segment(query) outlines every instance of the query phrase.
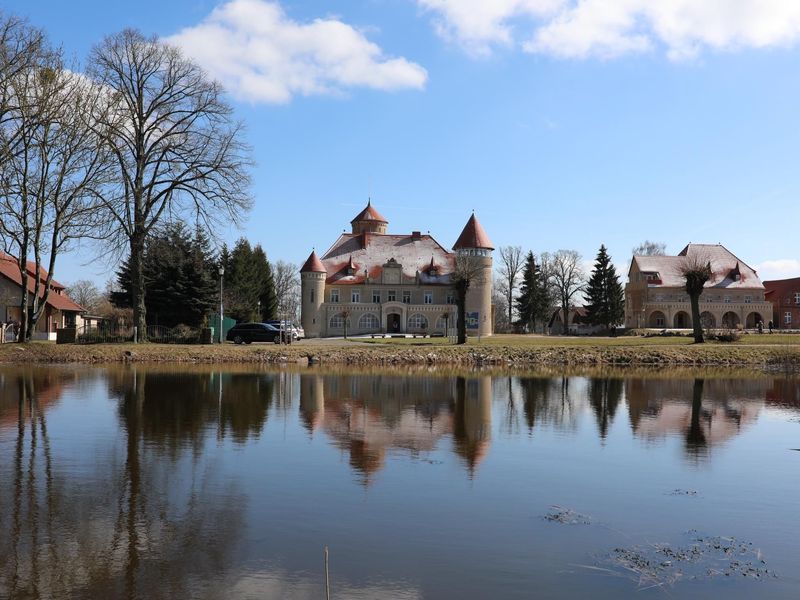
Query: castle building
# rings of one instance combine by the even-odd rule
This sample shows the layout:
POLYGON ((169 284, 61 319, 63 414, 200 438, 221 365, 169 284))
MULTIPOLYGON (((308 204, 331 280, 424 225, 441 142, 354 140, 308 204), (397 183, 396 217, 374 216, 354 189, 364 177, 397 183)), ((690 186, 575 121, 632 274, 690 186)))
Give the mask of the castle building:
POLYGON ((699 300, 702 325, 707 328, 755 329, 760 321, 765 325, 772 316, 772 306, 765 298, 765 289, 755 270, 738 258, 721 244, 689 244, 676 256, 634 256, 628 273, 629 281, 626 287, 625 328, 692 329, 691 307, 681 270, 686 261, 708 263, 711 268, 712 276, 705 284, 699 300))
POLYGON ((456 327, 456 292, 453 278, 457 255, 470 256, 478 271, 471 282, 466 297, 467 333, 471 335, 492 335, 491 297, 493 244, 473 213, 450 252, 442 246, 430 235, 415 231, 409 234, 388 234, 388 222, 370 203, 351 221, 351 232, 342 234, 321 258, 313 251, 301 269, 301 323, 307 337, 332 337, 353 334, 445 334, 456 327))

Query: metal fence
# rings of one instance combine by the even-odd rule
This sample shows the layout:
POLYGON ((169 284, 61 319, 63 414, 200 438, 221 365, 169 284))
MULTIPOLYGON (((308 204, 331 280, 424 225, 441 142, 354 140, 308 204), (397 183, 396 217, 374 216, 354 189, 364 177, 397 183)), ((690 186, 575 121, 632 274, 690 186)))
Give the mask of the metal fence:
POLYGON ((171 344, 201 344, 201 329, 182 325, 171 327, 153 325, 146 328, 146 335, 142 336, 133 326, 123 325, 114 325, 106 323, 100 323, 99 325, 87 326, 77 329, 75 342, 79 344, 117 343, 126 343, 146 341, 154 343, 171 344))

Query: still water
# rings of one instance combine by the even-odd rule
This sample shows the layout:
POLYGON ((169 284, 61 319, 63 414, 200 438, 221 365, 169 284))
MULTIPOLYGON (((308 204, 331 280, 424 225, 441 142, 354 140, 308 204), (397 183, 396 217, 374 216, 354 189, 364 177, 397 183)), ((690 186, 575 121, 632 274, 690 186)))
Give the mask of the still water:
POLYGON ((668 379, 659 373, 620 377, 598 377, 371 372, 269 371, 249 368, 177 370, 134 367, 101 369, 80 368, 0 369, 0 598, 325 598, 323 548, 329 546, 331 598, 647 598, 656 597, 799 598, 800 590, 800 380, 777 376, 739 379, 712 374, 668 379))

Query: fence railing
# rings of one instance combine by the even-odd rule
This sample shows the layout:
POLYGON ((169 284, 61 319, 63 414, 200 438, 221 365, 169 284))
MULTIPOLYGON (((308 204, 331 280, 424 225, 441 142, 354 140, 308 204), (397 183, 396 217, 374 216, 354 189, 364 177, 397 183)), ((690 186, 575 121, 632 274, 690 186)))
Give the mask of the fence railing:
POLYGON ((201 329, 182 325, 171 327, 153 325, 147 327, 145 335, 141 335, 133 326, 125 325, 114 325, 106 323, 78 328, 76 333, 75 342, 79 344, 118 343, 124 343, 148 341, 154 343, 179 344, 201 344, 201 329))

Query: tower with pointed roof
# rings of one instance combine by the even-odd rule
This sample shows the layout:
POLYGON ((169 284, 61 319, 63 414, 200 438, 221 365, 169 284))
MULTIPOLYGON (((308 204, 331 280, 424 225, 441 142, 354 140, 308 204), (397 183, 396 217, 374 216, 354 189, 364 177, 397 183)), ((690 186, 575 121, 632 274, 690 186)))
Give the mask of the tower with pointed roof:
POLYGON ((450 252, 430 235, 417 231, 401 234, 389 233, 387 221, 370 202, 351 220, 352 231, 342 233, 330 248, 319 256, 313 251, 301 269, 301 322, 307 337, 336 337, 344 335, 345 328, 351 335, 376 334, 452 335, 457 321, 455 278, 457 255, 463 254, 478 262, 481 275, 471 282, 467 297, 468 335, 490 335, 492 330, 491 296, 492 282, 492 244, 483 228, 473 214, 450 252))
POLYGON ((326 274, 326 269, 313 249, 312 252, 300 270, 301 278, 301 322, 306 338, 321 337, 324 327, 321 309, 324 301, 326 274))
POLYGON ((493 245, 486 232, 473 212, 453 247, 455 253, 477 263, 478 269, 477 274, 470 283, 466 297, 467 331, 468 335, 479 335, 484 336, 492 334, 493 322, 491 301, 493 260, 492 255, 493 245))

